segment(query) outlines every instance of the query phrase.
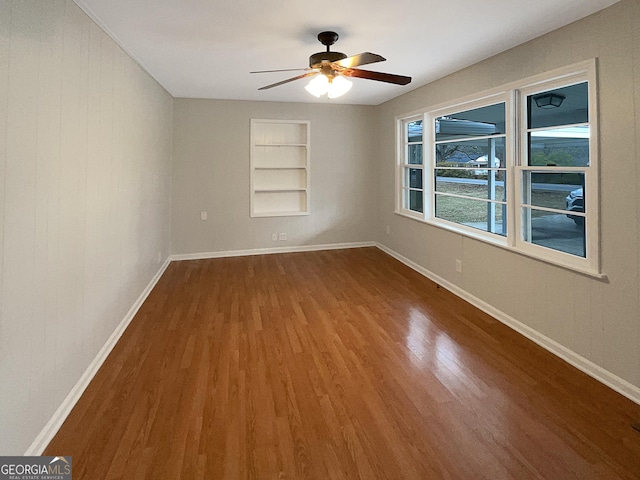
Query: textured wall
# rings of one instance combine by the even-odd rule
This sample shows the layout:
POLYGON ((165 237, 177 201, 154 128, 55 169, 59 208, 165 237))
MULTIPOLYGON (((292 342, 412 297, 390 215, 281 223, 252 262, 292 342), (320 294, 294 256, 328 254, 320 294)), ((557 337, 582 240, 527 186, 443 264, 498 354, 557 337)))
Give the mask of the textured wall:
POLYGON ((164 260, 170 252, 170 191, 172 124, 172 98, 118 47, 71 0, 0 0, 0 429, 0 454, 23 454, 59 406, 159 268, 158 255, 164 260))
POLYGON ((174 106, 174 152, 172 212, 172 253, 183 254, 335 243, 372 241, 375 213, 375 152, 372 145, 373 107, 241 101, 176 99, 174 106), (310 216, 250 218, 250 122, 252 118, 265 119, 310 120, 310 216), (272 242, 271 233, 287 232, 287 241, 272 242), (200 211, 208 211, 208 221, 200 221, 200 211))
POLYGON ((614 6, 388 102, 380 107, 377 128, 379 142, 377 232, 378 241, 503 312, 634 385, 640 388, 640 259, 639 255, 640 225, 640 80, 640 1, 624 0, 614 6), (595 57, 599 60, 600 183, 601 187, 601 247, 602 269, 609 279, 601 280, 582 275, 394 214, 394 117, 398 115, 477 93, 516 80, 595 57), (464 266, 462 275, 455 272, 455 259, 462 259, 464 266), (385 225, 391 226, 391 235, 385 234, 385 225))

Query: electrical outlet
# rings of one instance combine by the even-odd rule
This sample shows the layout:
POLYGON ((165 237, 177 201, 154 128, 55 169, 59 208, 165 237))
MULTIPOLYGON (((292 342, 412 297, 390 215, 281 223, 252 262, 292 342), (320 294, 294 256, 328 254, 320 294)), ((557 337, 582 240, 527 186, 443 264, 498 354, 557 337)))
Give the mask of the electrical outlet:
POLYGON ((390 228, 390 226, 388 225, 386 225, 386 234, 389 235, 391 231, 390 228))
POLYGON ((273 233, 271 237, 272 239, 272 241, 277 241, 278 239, 278 235, 277 233, 273 233))
POLYGON ((278 236, 278 240, 282 241, 286 241, 287 239, 287 233, 279 233, 278 236))
POLYGON ((208 212, 206 211, 201 211, 200 213, 200 217, 202 221, 206 221, 208 217, 208 212))
POLYGON ((456 272, 461 273, 462 273, 462 262, 460 259, 456 259, 455 264, 456 272))

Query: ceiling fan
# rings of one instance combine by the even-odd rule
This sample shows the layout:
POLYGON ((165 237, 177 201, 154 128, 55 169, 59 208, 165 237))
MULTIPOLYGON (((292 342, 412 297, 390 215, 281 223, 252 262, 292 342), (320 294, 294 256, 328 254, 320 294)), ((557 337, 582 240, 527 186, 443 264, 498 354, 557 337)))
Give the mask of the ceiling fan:
POLYGON ((305 88, 312 94, 318 97, 326 93, 331 98, 335 98, 344 94, 351 88, 351 83, 343 77, 355 77, 401 85, 405 85, 411 82, 411 77, 360 69, 359 66, 385 61, 384 57, 373 53, 367 52, 348 57, 343 53, 330 51, 330 46, 337 42, 339 36, 336 32, 325 31, 318 34, 317 38, 326 48, 326 52, 319 52, 309 56, 309 68, 255 71, 249 73, 270 73, 302 70, 307 72, 300 75, 259 88, 259 90, 265 90, 307 77, 314 77, 305 88))

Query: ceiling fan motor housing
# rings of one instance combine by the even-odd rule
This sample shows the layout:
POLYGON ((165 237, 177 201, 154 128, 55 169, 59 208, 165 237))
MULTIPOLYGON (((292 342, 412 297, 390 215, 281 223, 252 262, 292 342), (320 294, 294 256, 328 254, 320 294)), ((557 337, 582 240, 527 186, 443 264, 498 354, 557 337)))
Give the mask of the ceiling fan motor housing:
POLYGON ((314 54, 309 57, 309 65, 311 68, 315 68, 319 67, 323 63, 329 63, 341 60, 348 57, 346 54, 339 52, 319 52, 314 54))
POLYGON ((314 54, 309 57, 309 66, 312 68, 319 68, 324 63, 329 63, 341 60, 348 57, 346 54, 339 52, 330 52, 330 46, 337 42, 339 35, 335 32, 329 31, 319 32, 317 37, 320 42, 327 47, 326 52, 319 52, 314 54))

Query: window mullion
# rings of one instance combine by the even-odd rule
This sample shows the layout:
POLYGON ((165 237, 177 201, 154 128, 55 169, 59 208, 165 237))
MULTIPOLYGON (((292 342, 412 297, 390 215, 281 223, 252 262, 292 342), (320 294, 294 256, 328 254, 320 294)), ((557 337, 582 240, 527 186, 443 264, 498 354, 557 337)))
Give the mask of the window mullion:
POLYGON ((426 115, 423 122, 426 128, 423 147, 424 161, 425 168, 423 174, 423 179, 425 191, 424 217, 427 219, 433 219, 435 214, 434 202, 435 182, 436 149, 435 142, 435 129, 434 125, 435 117, 431 115, 426 115))

